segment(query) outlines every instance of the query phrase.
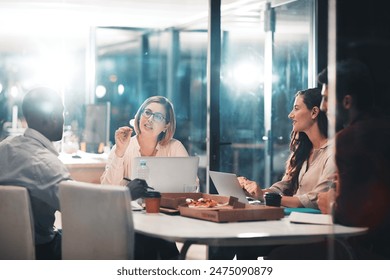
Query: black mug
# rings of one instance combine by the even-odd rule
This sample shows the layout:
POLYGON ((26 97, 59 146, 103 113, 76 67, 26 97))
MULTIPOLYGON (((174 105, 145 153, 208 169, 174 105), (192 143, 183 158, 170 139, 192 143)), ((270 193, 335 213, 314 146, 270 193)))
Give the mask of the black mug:
POLYGON ((267 192, 264 197, 265 199, 265 204, 268 206, 273 206, 280 207, 281 205, 281 195, 277 193, 267 192))

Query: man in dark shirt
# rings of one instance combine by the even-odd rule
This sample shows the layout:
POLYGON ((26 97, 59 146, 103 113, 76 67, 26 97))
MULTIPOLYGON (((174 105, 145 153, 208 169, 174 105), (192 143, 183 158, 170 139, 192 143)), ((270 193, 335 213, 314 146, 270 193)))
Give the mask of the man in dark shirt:
MULTIPOLYGON (((369 227, 369 234, 359 237, 351 238, 350 243, 355 250, 356 258, 368 259, 372 258, 377 259, 383 258, 390 259, 390 208, 388 204, 390 200, 390 146, 387 141, 390 137, 390 122, 388 118, 375 115, 373 87, 369 71, 365 65, 355 60, 346 60, 338 63, 336 67, 336 127, 341 129, 336 136, 336 162, 338 170, 338 180, 336 189, 319 195, 318 202, 320 208, 323 213, 333 213, 335 222, 348 226, 360 226, 369 227)), ((327 111, 328 82, 326 69, 319 74, 318 79, 323 85, 323 96, 322 109, 327 111)))

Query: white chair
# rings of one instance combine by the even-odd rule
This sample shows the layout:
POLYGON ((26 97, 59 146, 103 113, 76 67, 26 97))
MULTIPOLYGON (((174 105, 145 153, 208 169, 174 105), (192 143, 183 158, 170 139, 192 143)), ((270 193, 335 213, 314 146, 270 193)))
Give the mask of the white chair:
POLYGON ((131 209, 131 200, 129 190, 122 186, 110 186, 74 181, 62 181, 59 188, 63 235, 62 238, 62 258, 74 260, 79 259, 97 260, 98 259, 134 259, 134 231, 132 214, 131 209))
POLYGON ((29 196, 27 189, 19 186, 0 186, 0 259, 7 260, 26 259, 35 259, 34 225, 29 196))

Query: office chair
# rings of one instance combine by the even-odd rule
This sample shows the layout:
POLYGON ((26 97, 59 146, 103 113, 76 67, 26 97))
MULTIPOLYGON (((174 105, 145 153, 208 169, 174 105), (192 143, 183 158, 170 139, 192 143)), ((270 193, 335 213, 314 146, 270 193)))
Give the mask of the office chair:
POLYGON ((0 259, 7 260, 14 260, 18 259, 31 260, 35 259, 34 225, 29 196, 27 189, 19 186, 0 186, 0 259))
POLYGON ((62 258, 71 260, 82 259, 96 260, 101 259, 134 259, 134 231, 131 207, 131 201, 130 194, 127 188, 120 186, 112 186, 74 181, 64 181, 59 184, 60 203, 63 235, 62 238, 62 258))

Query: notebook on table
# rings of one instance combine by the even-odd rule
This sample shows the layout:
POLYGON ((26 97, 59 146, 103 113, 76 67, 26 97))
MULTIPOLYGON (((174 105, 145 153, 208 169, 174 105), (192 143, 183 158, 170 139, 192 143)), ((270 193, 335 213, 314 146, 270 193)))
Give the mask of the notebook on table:
POLYGON ((237 197, 239 201, 243 203, 258 204, 262 203, 261 201, 251 198, 247 197, 240 184, 237 178, 237 175, 232 173, 219 172, 215 171, 209 171, 210 178, 214 184, 217 191, 219 195, 228 196, 232 196, 237 197))
POLYGON ((197 186, 197 175, 199 163, 199 157, 195 156, 191 156, 189 157, 137 157, 133 159, 131 170, 131 179, 135 179, 137 175, 137 170, 140 165, 140 161, 144 160, 149 169, 149 175, 147 181, 148 185, 152 187, 157 191, 166 193, 167 192, 184 192, 187 186, 197 186))
POLYGON ((290 222, 293 223, 315 224, 317 224, 329 225, 333 224, 333 220, 332 215, 328 214, 316 214, 312 213, 296 212, 292 212, 289 217, 290 222))
POLYGON ((321 211, 317 209, 309 208, 291 208, 287 207, 283 209, 285 210, 284 211, 285 215, 289 215, 293 212, 307 213, 314 214, 321 214, 321 211))

